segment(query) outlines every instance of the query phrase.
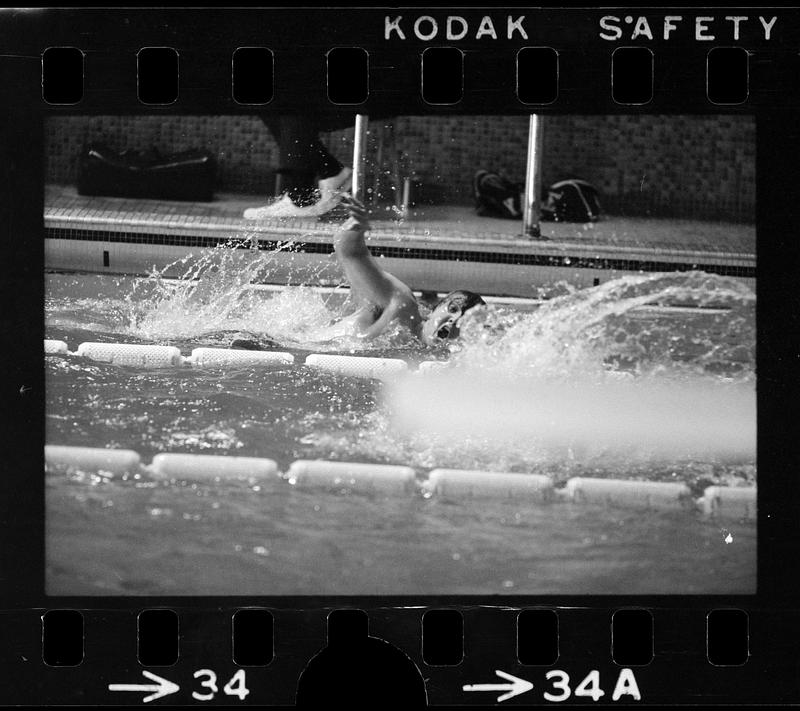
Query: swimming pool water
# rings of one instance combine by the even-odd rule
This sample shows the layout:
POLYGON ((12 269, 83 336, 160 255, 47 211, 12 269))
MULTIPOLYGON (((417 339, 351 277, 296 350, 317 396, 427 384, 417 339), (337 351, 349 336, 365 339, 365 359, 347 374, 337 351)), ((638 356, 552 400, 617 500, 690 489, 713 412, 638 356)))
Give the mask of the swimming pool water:
MULTIPOLYGON (((47 591, 52 594, 232 594, 727 593, 754 592, 756 530, 753 522, 715 523, 694 514, 645 513, 566 504, 527 506, 511 503, 448 503, 411 496, 406 500, 300 491, 279 480, 263 484, 159 482, 138 478, 110 479, 84 472, 47 473, 47 591)), ((611 476, 687 482, 697 496, 707 484, 753 485, 756 477, 754 452, 675 450, 673 455, 653 457, 625 446, 515 446, 499 437, 444 441, 399 429, 381 383, 319 372, 301 365, 223 371, 185 367, 154 370, 117 367, 71 357, 46 358, 46 439, 51 444, 132 448, 146 461, 160 451, 270 457, 285 471, 295 458, 315 458, 405 464, 422 473, 435 466, 546 473, 560 483, 572 476, 611 476)), ((212 288, 204 320, 179 317, 187 302, 154 301, 152 288, 141 280, 81 275, 47 275, 46 337, 66 340, 73 351, 81 341, 154 342, 178 345, 185 354, 198 345, 224 345, 236 329, 258 330, 267 317, 270 334, 289 332, 291 318, 310 332, 341 307, 342 297, 331 300, 307 291, 249 292, 246 310, 226 301, 228 310, 205 331, 195 326, 226 309, 212 288), (261 304, 261 316, 252 316, 254 304, 261 304)), ((671 338, 675 362, 688 362, 709 338, 727 343, 725 358, 699 358, 714 383, 713 396, 748 382, 751 333, 712 314, 644 315, 631 312, 608 314, 603 326, 607 333, 645 333, 616 349, 617 363, 629 364, 647 343, 671 338)), ((412 359, 442 357, 404 342, 377 344, 376 352, 412 359)), ((586 353, 573 350, 552 362, 586 373, 586 353)), ((503 353, 511 367, 515 354, 529 362, 531 354, 515 348, 503 353)), ((519 314, 506 318, 508 330, 527 327, 519 314)), ((485 344, 477 344, 470 356, 479 366, 485 344)), ((342 341, 329 349, 349 353, 354 344, 342 341)))
POLYGON ((243 484, 209 485, 147 485, 131 481, 92 483, 78 479, 49 479, 48 484, 47 590, 50 594, 199 595, 359 594, 548 594, 743 593, 754 592, 756 537, 753 523, 727 524, 727 528, 682 514, 653 514, 565 504, 528 508, 502 503, 459 505, 419 499, 374 499, 364 496, 341 496, 296 490, 280 483, 257 491, 243 484))

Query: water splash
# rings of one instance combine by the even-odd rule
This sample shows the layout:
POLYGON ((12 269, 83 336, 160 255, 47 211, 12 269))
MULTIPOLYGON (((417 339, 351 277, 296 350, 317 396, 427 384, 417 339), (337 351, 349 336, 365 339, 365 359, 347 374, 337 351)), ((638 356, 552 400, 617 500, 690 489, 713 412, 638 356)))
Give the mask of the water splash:
POLYGON ((191 254, 151 274, 149 279, 137 283, 125 299, 126 307, 124 330, 131 335, 156 341, 194 338, 219 332, 242 331, 263 334, 280 341, 294 342, 301 341, 328 325, 340 314, 330 303, 331 299, 310 288, 302 286, 287 288, 279 292, 266 294, 252 288, 253 284, 264 283, 276 266, 276 254, 290 250, 292 242, 288 242, 273 252, 265 252, 246 249, 232 249, 230 244, 204 251, 198 255, 191 254), (164 278, 167 273, 178 274, 177 280, 164 278))
POLYGON ((473 311, 465 320, 461 343, 453 349, 451 368, 442 372, 406 378, 385 389, 382 421, 373 423, 368 446, 380 448, 385 437, 399 441, 421 466, 441 466, 442 459, 519 471, 598 467, 609 474, 654 462, 754 462, 756 442, 755 371, 755 293, 741 282, 699 272, 626 277, 551 300, 533 313, 516 313, 493 306, 473 311), (690 312, 653 311, 653 307, 679 304, 695 308, 690 312))
MULTIPOLYGON (((617 472, 645 462, 712 461, 755 462, 755 292, 739 280, 698 272, 627 276, 590 289, 577 290, 549 300, 531 314, 493 305, 471 311, 462 323, 462 339, 450 349, 451 368, 447 372, 404 379, 385 389, 380 406, 331 432, 323 425, 313 427, 308 442, 335 456, 403 461, 421 466, 471 466, 522 471, 596 467, 617 472), (658 311, 658 306, 693 306, 690 312, 658 311)), ((345 298, 332 299, 306 287, 290 287, 268 296, 250 287, 270 273, 275 254, 225 248, 206 251, 199 258, 187 257, 146 280, 147 290, 126 298, 129 333, 153 340, 190 338, 237 329, 267 335, 284 343, 313 343, 321 350, 362 350, 365 344, 330 335, 331 324, 346 311, 345 298), (182 273, 178 281, 163 279, 168 269, 182 273)), ((409 349, 407 334, 390 330, 371 347, 409 349)))
MULTIPOLYGON (((271 252, 234 248, 243 244, 241 239, 195 255, 190 254, 160 270, 154 270, 148 279, 137 282, 124 298, 114 302, 114 319, 117 329, 134 338, 164 343, 201 340, 210 345, 226 345, 234 332, 242 332, 266 339, 288 348, 312 348, 317 351, 366 352, 402 351, 415 356, 426 349, 405 327, 391 326, 378 337, 367 342, 355 335, 355 326, 346 319, 356 308, 347 289, 337 289, 325 294, 307 285, 289 285, 278 291, 265 291, 252 288, 256 284, 274 282, 278 253, 290 252, 293 242, 287 242, 271 252)), ((306 278, 311 283, 331 282, 321 274, 331 266, 322 261, 306 278)), ((308 275, 308 264, 303 264, 303 272, 308 275)), ((280 264, 281 271, 288 267, 285 261, 280 264)), ((289 282, 296 281, 290 270, 289 282)))
MULTIPOLYGON (((473 312, 464 320, 461 343, 453 345, 451 372, 413 378, 355 402, 353 380, 329 377, 306 382, 303 369, 296 369, 268 383, 271 400, 284 382, 295 388, 281 406, 281 419, 292 424, 291 439, 303 445, 291 455, 409 464, 424 469, 438 466, 545 473, 561 478, 571 475, 624 476, 713 480, 718 467, 752 482, 755 468, 755 293, 741 281, 695 272, 623 277, 595 288, 568 292, 527 313, 493 305, 473 312), (690 304, 696 310, 673 313, 653 311, 653 305, 690 304)), ((114 337, 121 333, 159 342, 183 338, 196 342, 210 334, 238 329, 270 334, 292 342, 313 340, 347 309, 343 294, 325 295, 303 286, 267 294, 250 287, 269 275, 273 254, 231 249, 208 251, 170 266, 185 279, 165 279, 163 269, 118 299, 80 302, 83 317, 108 321, 106 310, 114 306, 114 337)), ((387 349, 386 356, 406 355, 408 333, 388 333, 376 345, 387 349)), ((204 433, 195 421, 174 431, 204 433)), ((329 349, 350 350, 346 341, 337 341, 329 349)), ((214 389, 238 388, 215 380, 214 389)), ((236 403, 235 422, 241 422, 241 403, 236 403)), ((209 424, 223 429, 229 425, 215 421, 209 424)), ((372 393, 377 384, 363 383, 372 393)))
POLYGON ((604 377, 609 371, 626 371, 637 376, 656 375, 723 375, 749 380, 755 376, 755 293, 742 281, 697 271, 692 272, 626 276, 593 288, 576 291, 548 301, 532 314, 513 312, 495 307, 473 310, 463 319, 461 343, 454 349, 452 359, 457 366, 520 376, 535 374, 543 377, 572 379, 575 375, 604 377), (695 308, 690 312, 654 311, 652 307, 689 306, 695 308))

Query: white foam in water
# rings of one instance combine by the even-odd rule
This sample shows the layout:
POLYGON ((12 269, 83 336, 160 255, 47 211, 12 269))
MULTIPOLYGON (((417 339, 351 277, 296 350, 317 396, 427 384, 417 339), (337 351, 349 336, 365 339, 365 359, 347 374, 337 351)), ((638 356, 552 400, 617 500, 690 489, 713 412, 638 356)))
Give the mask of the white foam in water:
POLYGON ((622 277, 593 288, 579 290, 546 302, 533 313, 510 312, 494 307, 473 310, 463 319, 461 327, 463 348, 452 357, 454 364, 476 367, 492 372, 544 375, 554 377, 606 373, 609 363, 629 363, 638 375, 665 373, 705 374, 716 367, 739 366, 739 371, 753 373, 755 365, 755 294, 747 285, 735 279, 699 272, 687 272, 622 277), (681 304, 699 307, 724 307, 723 311, 704 317, 710 320, 697 327, 698 320, 687 315, 661 319, 641 311, 645 306, 681 304))
POLYGON ((424 361, 420 362, 417 368, 417 372, 421 373, 437 371, 443 370, 449 368, 450 366, 449 362, 445 361, 424 361))
POLYGON ((266 294, 250 288, 253 282, 261 281, 273 267, 273 253, 220 247, 183 258, 154 275, 128 295, 126 311, 126 331, 131 335, 154 340, 192 337, 222 331, 242 331, 265 334, 280 341, 300 342, 313 339, 314 334, 327 326, 338 314, 327 308, 328 297, 309 288, 289 287, 274 294, 266 294), (161 275, 177 272, 179 280, 166 280, 161 275))

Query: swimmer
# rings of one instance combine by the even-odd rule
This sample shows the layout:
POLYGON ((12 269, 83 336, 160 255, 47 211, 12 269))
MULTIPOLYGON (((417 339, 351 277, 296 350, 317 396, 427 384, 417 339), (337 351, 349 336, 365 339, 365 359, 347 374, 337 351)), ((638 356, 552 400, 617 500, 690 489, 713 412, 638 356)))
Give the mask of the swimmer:
MULTIPOLYGON (((370 252, 365 240, 365 234, 369 227, 366 208, 356 199, 348 195, 342 198, 342 204, 348 208, 349 217, 334 237, 334 251, 350 284, 352 297, 359 306, 355 312, 333 324, 320 333, 321 341, 349 335, 366 340, 373 339, 395 324, 403 326, 429 346, 434 346, 459 335, 459 320, 473 307, 484 304, 484 300, 476 293, 462 290, 451 292, 438 303, 426 319, 422 318, 417 301, 408 285, 393 275, 380 268, 370 252)), ((250 339, 237 339, 231 345, 235 348, 259 348, 250 339)))

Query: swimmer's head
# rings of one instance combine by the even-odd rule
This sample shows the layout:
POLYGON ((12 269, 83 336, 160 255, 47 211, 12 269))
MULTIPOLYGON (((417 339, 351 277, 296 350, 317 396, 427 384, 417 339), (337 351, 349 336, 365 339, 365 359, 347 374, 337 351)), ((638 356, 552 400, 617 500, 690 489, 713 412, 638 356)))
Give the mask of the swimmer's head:
POLYGON ((450 339, 456 338, 459 334, 459 322, 465 313, 476 306, 485 304, 484 300, 476 293, 469 291, 459 290, 450 293, 438 303, 424 323, 422 329, 422 337, 425 342, 431 345, 450 339))

